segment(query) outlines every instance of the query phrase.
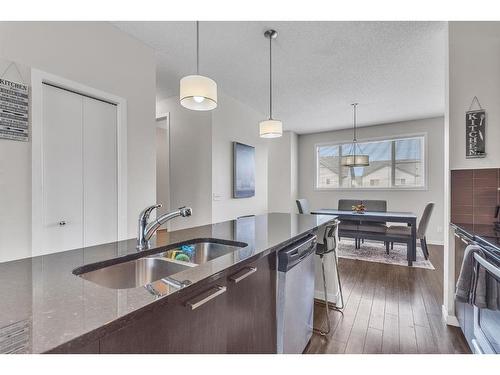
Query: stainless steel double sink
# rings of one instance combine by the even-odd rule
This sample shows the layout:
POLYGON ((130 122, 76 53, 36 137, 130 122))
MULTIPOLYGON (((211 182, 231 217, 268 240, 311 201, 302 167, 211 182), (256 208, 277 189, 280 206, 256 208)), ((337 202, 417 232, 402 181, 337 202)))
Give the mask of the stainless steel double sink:
POLYGON ((126 289, 140 287, 171 276, 190 268, 235 251, 247 245, 242 243, 225 241, 226 243, 206 241, 200 242, 186 243, 192 250, 188 261, 186 260, 178 260, 170 258, 172 252, 179 248, 169 250, 156 254, 99 268, 88 272, 76 274, 82 278, 104 287, 112 289, 126 289))

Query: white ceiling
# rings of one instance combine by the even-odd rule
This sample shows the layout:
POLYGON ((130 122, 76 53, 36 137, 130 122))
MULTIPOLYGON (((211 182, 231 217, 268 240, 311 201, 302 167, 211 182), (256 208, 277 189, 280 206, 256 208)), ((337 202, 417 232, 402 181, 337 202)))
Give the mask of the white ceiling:
MULTIPOLYGON (((284 129, 304 133, 346 128, 352 126, 351 102, 359 102, 358 119, 360 126, 437 116, 444 114, 445 46, 446 22, 244 22, 200 22, 200 73, 216 80, 219 89, 267 116, 268 106, 268 42, 262 34, 268 28, 275 28, 279 34, 273 45, 274 93, 273 117, 283 120, 284 129)), ((113 22, 117 27, 154 48, 157 52, 157 96, 159 100, 178 94, 179 78, 195 72, 195 22, 167 22, 113 22)))

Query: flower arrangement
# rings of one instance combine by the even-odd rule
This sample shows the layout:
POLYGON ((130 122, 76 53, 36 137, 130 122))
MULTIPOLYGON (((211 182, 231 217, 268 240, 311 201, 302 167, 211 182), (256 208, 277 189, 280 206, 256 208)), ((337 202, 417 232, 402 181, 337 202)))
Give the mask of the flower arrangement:
POLYGON ((352 206, 352 211, 353 211, 359 214, 363 214, 365 212, 366 208, 364 204, 360 203, 360 204, 352 206))

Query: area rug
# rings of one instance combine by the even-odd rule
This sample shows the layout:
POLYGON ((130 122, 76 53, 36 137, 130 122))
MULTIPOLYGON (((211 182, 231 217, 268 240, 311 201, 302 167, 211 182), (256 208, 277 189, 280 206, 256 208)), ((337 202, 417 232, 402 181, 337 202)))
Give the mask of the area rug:
MULTIPOLYGON (((342 258, 354 259, 359 260, 389 264, 394 265, 408 266, 405 244, 394 244, 394 249, 391 249, 387 255, 384 243, 365 240, 360 249, 355 249, 355 243, 352 239, 342 238, 339 244, 338 252, 338 256, 342 258)), ((425 260, 421 249, 418 245, 417 252, 416 261, 413 262, 413 267, 435 270, 435 269, 430 260, 425 260)))

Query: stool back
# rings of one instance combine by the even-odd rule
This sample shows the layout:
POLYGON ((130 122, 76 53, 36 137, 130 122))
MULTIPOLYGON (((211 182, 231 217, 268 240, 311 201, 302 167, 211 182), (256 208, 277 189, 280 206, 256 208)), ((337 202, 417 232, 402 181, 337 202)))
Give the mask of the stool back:
POLYGON ((337 250, 339 242, 338 230, 340 221, 336 220, 332 223, 327 224, 324 234, 323 243, 324 247, 323 252, 325 254, 337 250))

